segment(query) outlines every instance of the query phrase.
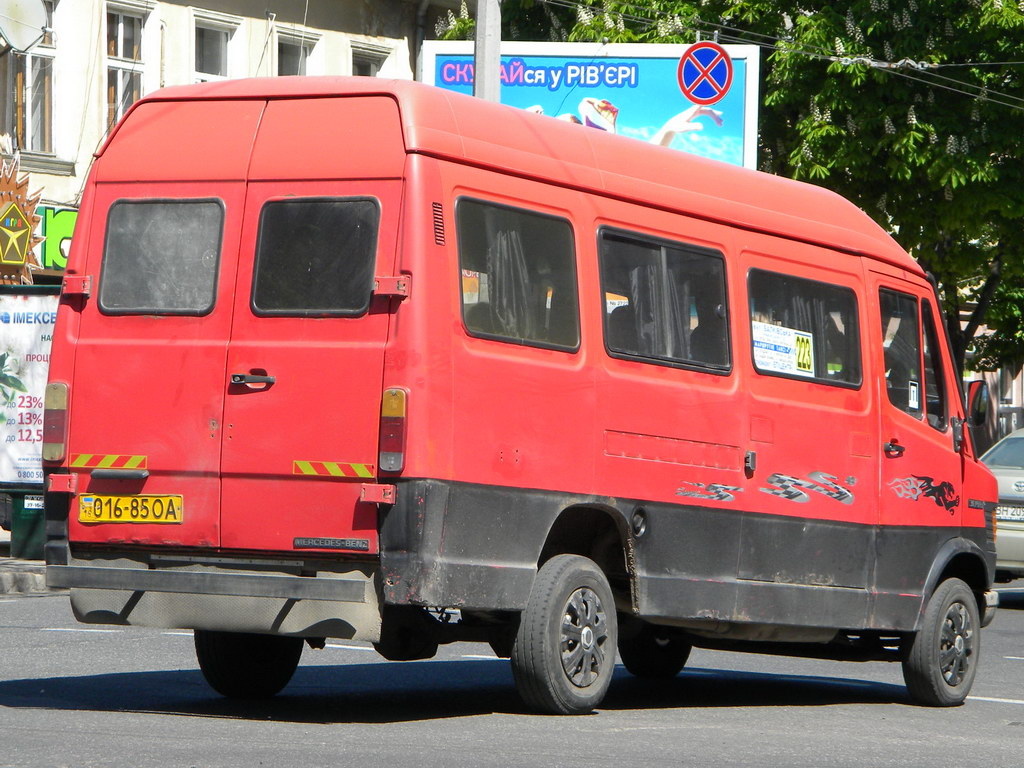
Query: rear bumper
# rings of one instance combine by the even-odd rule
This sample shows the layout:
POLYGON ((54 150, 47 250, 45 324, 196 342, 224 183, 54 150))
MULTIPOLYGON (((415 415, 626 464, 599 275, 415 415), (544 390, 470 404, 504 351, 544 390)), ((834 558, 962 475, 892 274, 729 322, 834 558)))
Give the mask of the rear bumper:
POLYGON ((48 566, 46 573, 47 586, 53 588, 83 588, 206 595, 240 596, 365 603, 365 581, 347 578, 314 578, 277 574, 210 571, 156 570, 151 569, 98 567, 89 565, 48 566))
POLYGON ((148 558, 89 559, 72 557, 68 564, 52 564, 47 567, 47 586, 70 589, 72 608, 78 620, 84 623, 262 633, 310 637, 331 637, 378 642, 381 629, 380 571, 375 562, 322 564, 319 570, 304 570, 302 574, 281 564, 233 562, 157 562, 148 558))

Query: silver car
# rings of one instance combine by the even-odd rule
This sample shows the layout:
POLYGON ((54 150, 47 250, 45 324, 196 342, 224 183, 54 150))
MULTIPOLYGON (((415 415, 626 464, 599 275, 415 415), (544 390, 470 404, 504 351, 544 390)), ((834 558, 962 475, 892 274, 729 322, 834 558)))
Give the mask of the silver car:
POLYGON ((996 513, 997 527, 996 547, 997 551, 996 581, 1007 581, 1024 576, 1024 429, 1019 429, 1006 436, 980 457, 998 479, 999 499, 996 513))

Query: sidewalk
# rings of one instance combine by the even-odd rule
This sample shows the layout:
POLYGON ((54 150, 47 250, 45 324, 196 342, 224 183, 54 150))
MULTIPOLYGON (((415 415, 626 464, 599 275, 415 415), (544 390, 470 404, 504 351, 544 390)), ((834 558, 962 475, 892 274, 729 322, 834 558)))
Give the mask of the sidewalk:
POLYGON ((27 560, 10 558, 10 533, 0 528, 0 594, 17 593, 44 593, 48 591, 45 585, 45 567, 42 560, 27 560))

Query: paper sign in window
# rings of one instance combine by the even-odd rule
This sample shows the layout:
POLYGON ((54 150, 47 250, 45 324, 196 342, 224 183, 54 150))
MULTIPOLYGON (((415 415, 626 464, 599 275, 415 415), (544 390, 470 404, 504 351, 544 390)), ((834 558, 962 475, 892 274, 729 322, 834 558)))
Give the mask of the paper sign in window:
POLYGON ((786 327, 753 321, 751 325, 755 366, 761 371, 813 378, 815 370, 813 336, 809 333, 786 327))

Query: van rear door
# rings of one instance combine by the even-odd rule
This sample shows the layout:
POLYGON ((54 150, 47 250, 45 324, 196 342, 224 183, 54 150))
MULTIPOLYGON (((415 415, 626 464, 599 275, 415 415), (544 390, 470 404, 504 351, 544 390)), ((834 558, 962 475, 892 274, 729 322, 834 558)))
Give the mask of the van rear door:
POLYGON ((222 462, 222 543, 225 548, 280 551, 301 550, 377 553, 376 504, 361 501, 362 484, 375 482, 384 356, 393 299, 374 293, 375 277, 390 275, 394 265, 405 155, 396 103, 385 97, 269 101, 256 141, 249 176, 227 368, 225 422, 222 462))
POLYGON ((144 102, 132 112, 94 166, 90 205, 84 206, 77 252, 86 254, 86 262, 74 266, 93 280, 92 294, 80 301, 79 322, 66 325, 66 333, 77 333, 74 374, 70 389, 68 465, 78 476, 78 505, 70 510, 70 538, 78 542, 210 547, 219 546, 220 460, 226 350, 230 327, 235 264, 249 153, 264 101, 144 102))

